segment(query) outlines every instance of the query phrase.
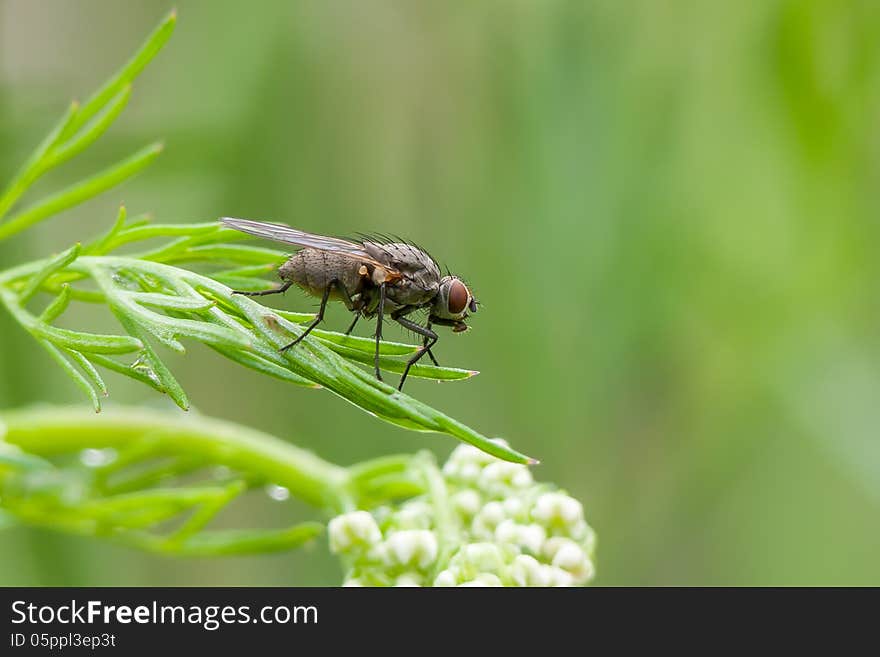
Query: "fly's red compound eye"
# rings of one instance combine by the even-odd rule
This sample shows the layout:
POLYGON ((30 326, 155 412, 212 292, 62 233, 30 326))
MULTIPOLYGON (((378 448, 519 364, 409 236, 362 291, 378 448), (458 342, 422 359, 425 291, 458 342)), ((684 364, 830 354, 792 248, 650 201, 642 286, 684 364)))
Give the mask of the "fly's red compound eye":
POLYGON ((468 303, 470 295, 465 285, 460 280, 453 280, 450 286, 447 305, 449 312, 453 315, 459 315, 464 311, 468 303))

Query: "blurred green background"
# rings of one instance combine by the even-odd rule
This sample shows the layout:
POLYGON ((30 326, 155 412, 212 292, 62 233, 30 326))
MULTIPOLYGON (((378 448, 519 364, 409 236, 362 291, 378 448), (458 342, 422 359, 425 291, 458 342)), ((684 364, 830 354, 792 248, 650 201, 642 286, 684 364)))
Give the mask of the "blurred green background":
MULTIPOLYGON (((180 0, 177 34, 137 83, 130 109, 99 145, 40 185, 52 190, 162 135, 168 148, 156 164, 135 180, 24 235, 0 251, 3 266, 58 250, 108 227, 119 202, 169 221, 208 221, 224 214, 285 222, 311 231, 344 234, 372 230, 402 234, 430 247, 437 258, 468 280, 484 304, 465 337, 444 333, 436 351, 442 363, 482 370, 473 381, 441 385, 413 379, 408 392, 542 460, 535 477, 557 483, 582 500, 599 539, 597 584, 880 584, 880 2, 831 0, 665 1, 327 2, 180 0)), ((71 99, 86 95, 123 62, 170 7, 167 1, 0 0, 0 179, 7 180, 71 99)), ((173 363, 198 412, 256 426, 345 464, 388 453, 430 448, 443 458, 456 444, 448 437, 410 433, 375 420, 330 394, 287 387, 195 348, 173 363)), ((257 558, 170 560, 91 540, 17 528, 0 534, 0 584, 84 585, 338 584, 342 572, 321 541, 311 551, 257 558)), ((0 409, 34 402, 81 402, 78 392, 21 329, 0 314, 0 409)), ((153 392, 112 377, 113 402, 170 407, 153 392)), ((301 509, 255 504, 239 512, 289 522, 301 509)), ((313 309, 315 301, 295 292, 278 302, 291 309, 313 309)), ((343 328, 346 314, 335 309, 329 324, 343 328)))

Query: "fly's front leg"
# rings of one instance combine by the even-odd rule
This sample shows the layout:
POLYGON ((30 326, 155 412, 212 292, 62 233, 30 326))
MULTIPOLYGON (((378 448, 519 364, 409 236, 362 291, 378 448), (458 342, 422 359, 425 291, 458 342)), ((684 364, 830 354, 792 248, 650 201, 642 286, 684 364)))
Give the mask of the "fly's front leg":
POLYGON ((438 336, 434 331, 430 329, 430 321, 428 327, 424 327, 413 321, 408 319, 401 314, 394 318, 400 325, 418 334, 423 336, 423 347, 416 352, 410 359, 407 364, 399 384, 398 390, 402 390, 405 381, 412 366, 418 362, 426 353, 430 355, 432 360, 436 365, 436 361, 431 353, 431 347, 438 341, 438 336))
POLYGON ((283 352, 293 347, 305 338, 323 319, 326 306, 331 292, 334 287, 344 289, 339 282, 335 279, 328 284, 323 293, 319 310, 315 318, 309 325, 304 332, 293 341, 280 349, 283 352))
MULTIPOLYGON (((399 309, 392 314, 392 318, 396 321, 405 316, 422 307, 417 305, 411 305, 399 309)), ((430 337, 419 330, 415 331, 423 336, 423 347, 435 366, 439 367, 439 364, 428 344, 430 337)), ((431 330, 432 324, 432 319, 430 316, 424 328, 433 334, 431 330)))
POLYGON ((376 345, 374 361, 374 365, 376 378, 380 381, 382 381, 379 365, 379 350, 382 333, 383 318, 385 299, 385 282, 378 286, 379 296, 379 300, 377 310, 377 321, 375 337, 376 339, 376 345))
POLYGON ((252 296, 252 297, 283 293, 292 286, 292 282, 286 280, 283 284, 276 288, 262 291, 243 291, 233 290, 232 293, 244 296, 252 296))
MULTIPOLYGON (((435 366, 439 367, 439 363, 428 345, 428 336, 423 337, 423 346, 426 350, 429 357, 435 366)), ((427 330, 431 330, 432 324, 432 320, 428 319, 425 327, 427 330)))

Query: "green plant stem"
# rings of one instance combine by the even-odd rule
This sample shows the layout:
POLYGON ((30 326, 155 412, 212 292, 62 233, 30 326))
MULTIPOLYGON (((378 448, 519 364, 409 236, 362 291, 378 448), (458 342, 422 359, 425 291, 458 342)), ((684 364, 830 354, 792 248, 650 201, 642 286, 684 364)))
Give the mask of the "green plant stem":
POLYGON ((6 443, 17 446, 31 455, 45 457, 92 448, 113 448, 119 450, 135 444, 147 436, 160 448, 167 447, 169 452, 201 458, 206 462, 230 467, 259 477, 288 489, 292 495, 313 506, 337 512, 350 507, 349 492, 349 474, 346 468, 329 463, 310 452, 294 446, 275 437, 246 427, 199 416, 179 417, 142 409, 110 410, 98 416, 83 413, 82 408, 27 409, 0 413, 0 435, 6 443))
POLYGON ((449 499, 449 492, 442 474, 438 468, 432 454, 424 452, 417 455, 417 464, 425 481, 425 485, 433 507, 439 546, 439 555, 431 578, 436 577, 442 565, 448 563, 455 546, 459 543, 458 528, 452 512, 452 508, 449 499))

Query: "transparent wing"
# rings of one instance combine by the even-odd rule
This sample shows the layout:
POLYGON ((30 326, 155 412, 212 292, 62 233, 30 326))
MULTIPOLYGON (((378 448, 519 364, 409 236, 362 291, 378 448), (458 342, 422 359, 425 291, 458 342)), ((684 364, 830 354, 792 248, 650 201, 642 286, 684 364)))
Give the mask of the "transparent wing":
POLYGON ((223 217, 220 222, 236 230, 263 238, 306 248, 312 248, 320 250, 349 256, 389 270, 388 266, 377 261, 366 252, 361 244, 338 238, 313 234, 298 230, 286 225, 227 217, 223 217))

